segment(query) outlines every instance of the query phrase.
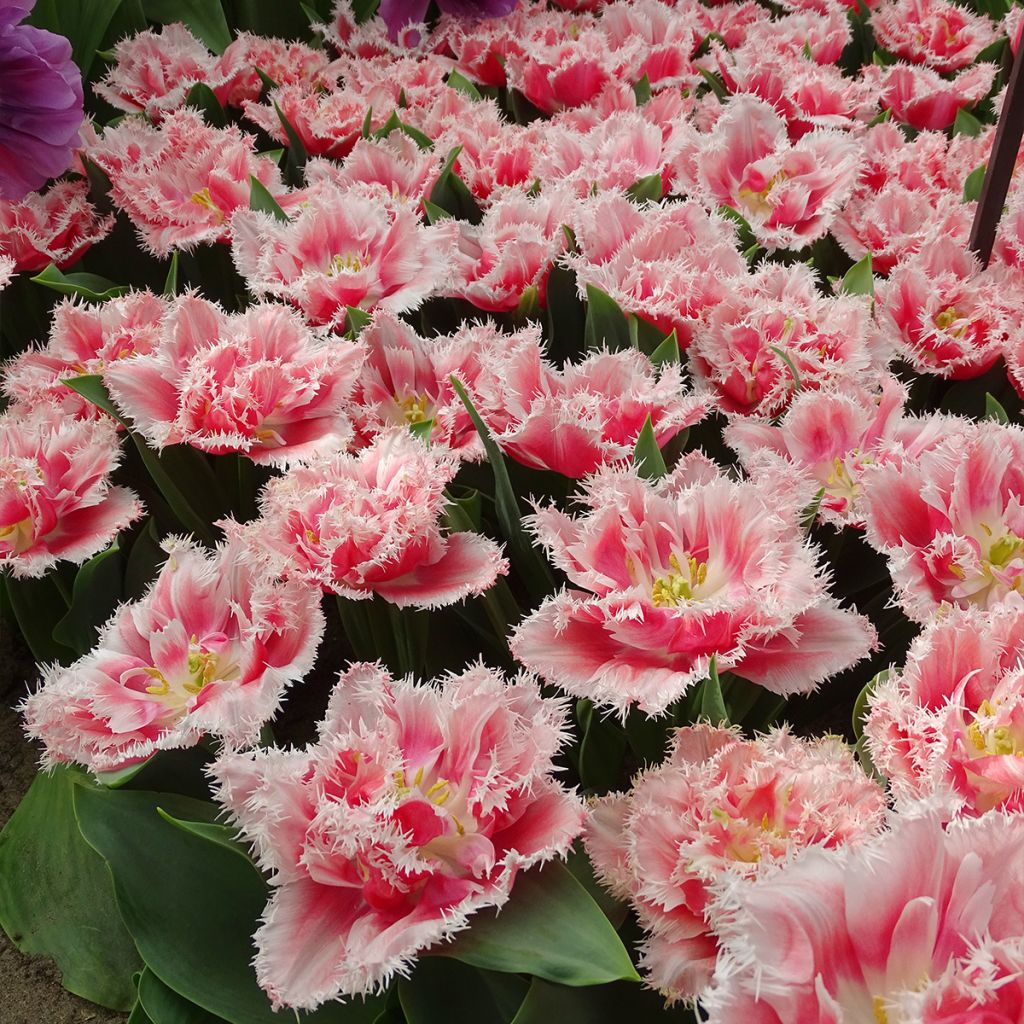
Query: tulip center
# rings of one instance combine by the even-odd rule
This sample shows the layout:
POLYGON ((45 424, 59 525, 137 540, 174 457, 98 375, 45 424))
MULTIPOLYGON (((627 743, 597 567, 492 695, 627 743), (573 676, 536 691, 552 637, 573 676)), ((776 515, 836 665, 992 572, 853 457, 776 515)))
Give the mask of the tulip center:
POLYGON ((31 515, 6 526, 0 527, 0 553, 5 549, 14 554, 21 554, 32 546, 34 539, 34 530, 31 515))
POLYGON ((949 333, 954 337, 960 338, 965 332, 969 323, 968 318, 954 306, 950 305, 942 309, 934 318, 935 325, 941 330, 949 333), (961 324, 955 330, 949 330, 957 323, 961 324))
POLYGON ((216 678, 228 679, 238 674, 236 667, 227 668, 220 664, 218 653, 210 650, 193 634, 190 640, 184 673, 171 673, 171 678, 159 667, 153 664, 134 671, 141 672, 146 681, 143 691, 168 707, 177 710, 183 709, 216 678))
POLYGON ((790 175, 783 168, 769 178, 763 188, 757 190, 747 187, 741 187, 738 191, 739 197, 747 208, 760 215, 768 216, 772 211, 772 207, 768 200, 769 195, 776 185, 788 179, 790 175))
POLYGON ((352 251, 344 253, 339 253, 332 256, 327 273, 330 276, 334 276, 343 272, 348 273, 356 273, 362 270, 364 266, 364 261, 361 257, 352 251))
POLYGON ((997 709, 987 700, 983 700, 972 722, 966 728, 967 735, 976 752, 982 756, 1024 756, 1024 737, 1016 736, 1008 725, 994 725, 997 709))
POLYGON ((224 212, 212 199, 209 189, 205 187, 193 193, 190 198, 191 202, 216 214, 218 222, 222 222, 225 218, 224 212))
POLYGON ((426 394, 411 393, 402 399, 395 395, 395 400, 407 423, 413 425, 424 422, 430 418, 428 414, 429 398, 426 394))
POLYGON ((652 586, 652 604, 658 608, 679 606, 680 602, 692 600, 695 592, 707 579, 708 567, 706 562, 699 562, 694 556, 686 556, 685 566, 673 552, 669 557, 670 572, 654 579, 652 586))
POLYGON ((877 1024, 889 1024, 889 1018, 884 1006, 885 1000, 879 996, 875 996, 873 1000, 873 1013, 877 1024))

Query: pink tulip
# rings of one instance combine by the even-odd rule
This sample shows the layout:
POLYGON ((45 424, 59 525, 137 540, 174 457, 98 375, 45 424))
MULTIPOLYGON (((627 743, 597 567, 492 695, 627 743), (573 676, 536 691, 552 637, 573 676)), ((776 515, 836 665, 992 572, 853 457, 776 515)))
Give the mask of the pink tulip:
POLYGON ((0 569, 7 569, 16 577, 41 577, 60 560, 82 563, 109 545, 117 533, 140 516, 143 510, 134 492, 121 486, 111 486, 110 476, 120 460, 119 440, 112 420, 70 420, 55 404, 43 403, 29 410, 14 409, 0 415, 0 569))
POLYGON ((994 64, 984 63, 972 65, 951 80, 944 79, 938 72, 926 67, 899 63, 885 68, 869 65, 862 70, 862 78, 880 90, 880 102, 883 108, 891 110, 894 118, 917 129, 943 129, 952 125, 958 112, 973 106, 984 98, 991 88, 997 68, 994 64))
POLYGON ((1024 451, 1024 429, 990 422, 975 424, 965 421, 942 442, 922 453, 918 459, 866 467, 863 473, 863 507, 868 542, 887 556, 898 603, 910 618, 924 624, 944 605, 994 607, 1024 588, 1024 451))
POLYGON ((946 0, 887 0, 874 8, 871 15, 871 24, 877 44, 889 52, 914 64, 921 64, 941 72, 955 72, 975 62, 982 50, 1001 38, 995 25, 987 18, 946 0))
POLYGON ((342 674, 319 729, 319 742, 303 750, 271 750, 225 755, 212 767, 219 799, 254 844, 263 866, 273 873, 273 893, 256 938, 255 974, 275 1006, 310 1008, 341 996, 364 994, 384 985, 395 973, 407 975, 417 954, 465 928, 472 913, 505 903, 518 871, 566 854, 583 821, 583 804, 554 780, 552 758, 564 741, 566 705, 541 695, 535 681, 524 674, 511 681, 480 665, 442 679, 438 687, 391 679, 378 665, 360 664, 342 674))
POLYGON ((710 1012, 709 1024, 796 1024, 943 1022, 947 1024, 1001 1024, 1019 1019, 1021 958, 1024 947, 1024 880, 1019 850, 1024 839, 1024 817, 991 815, 981 820, 958 822, 944 830, 932 815, 897 822, 893 830, 870 841, 833 850, 809 848, 778 872, 748 885, 729 887, 716 909, 724 923, 719 932, 723 945, 715 987, 703 1003, 710 1012), (937 1012, 958 1002, 967 1007, 963 1014, 937 1012))
POLYGON ((105 380, 115 400, 155 448, 184 443, 215 455, 238 451, 259 464, 283 465, 342 449, 352 431, 344 409, 364 355, 357 345, 308 328, 297 313, 278 304, 258 304, 239 314, 226 315, 220 307, 190 294, 179 298, 172 306, 154 351, 106 368, 105 380))
POLYGON ((310 193, 292 220, 284 223, 265 213, 246 209, 237 211, 230 223, 234 263, 253 291, 292 302, 315 324, 344 325, 348 305, 370 311, 378 307, 397 313, 418 307, 428 296, 442 289, 448 277, 458 228, 452 219, 427 228, 407 206, 367 196, 357 189, 342 190, 324 184, 310 193))
POLYGON ((671 475, 652 485, 626 469, 603 469, 584 482, 579 502, 588 510, 574 518, 552 507, 542 508, 531 522, 554 564, 568 576, 571 586, 544 601, 515 631, 511 645, 517 660, 568 692, 624 713, 633 702, 648 714, 658 714, 707 676, 711 661, 781 695, 812 691, 817 683, 863 658, 874 644, 873 630, 861 616, 842 610, 826 592, 814 548, 806 545, 797 520, 806 496, 791 474, 774 462, 753 480, 734 483, 699 453, 688 455, 671 475))
POLYGON ((53 312, 49 339, 45 347, 24 351, 4 366, 1 387, 5 395, 22 410, 47 403, 58 404, 66 416, 73 419, 106 418, 106 413, 65 384, 64 380, 81 375, 100 375, 117 362, 153 352, 168 305, 167 300, 143 289, 96 305, 68 300, 60 302, 53 312))
POLYGON ((226 523, 229 534, 243 537, 253 550, 262 550, 285 575, 351 599, 369 599, 375 594, 396 605, 437 608, 486 591, 508 568, 496 543, 476 533, 442 534, 439 521, 447 501, 443 490, 457 471, 457 457, 426 446, 404 429, 382 435, 357 454, 322 457, 269 482, 261 498, 262 518, 244 526, 226 523))
POLYGON ((872 689, 864 729, 874 764, 888 777, 894 796, 903 807, 925 798, 934 805, 941 801, 957 814, 976 815, 998 808, 1019 813, 1024 807, 1024 674, 1020 665, 1024 647, 1024 600, 1012 594, 1003 605, 987 610, 976 608, 954 609, 931 622, 912 645, 904 670, 890 675, 872 689))
POLYGON ((714 886, 727 879, 755 879, 808 845, 836 846, 866 838, 881 828, 886 805, 883 790, 866 776, 839 739, 800 740, 781 729, 753 740, 745 740, 735 731, 700 725, 678 730, 665 763, 640 773, 629 792, 604 797, 593 803, 584 842, 600 879, 620 898, 630 901, 648 935, 642 950, 647 983, 671 1001, 697 997, 711 980, 717 956, 714 918, 708 914, 714 886))
POLYGON ((209 733, 234 746, 257 741, 262 726, 278 712, 285 689, 311 669, 324 625, 316 591, 297 583, 279 583, 232 544, 211 553, 186 540, 171 538, 163 544, 168 558, 155 582, 140 600, 120 606, 102 630, 95 649, 68 667, 55 665, 46 670, 41 687, 28 697, 22 706, 29 735, 43 742, 45 763, 76 761, 97 772, 115 770, 147 758, 159 750, 192 746, 209 733))
POLYGON ((240 32, 217 60, 213 78, 221 80, 215 90, 218 100, 225 106, 242 107, 245 101, 258 101, 265 87, 257 68, 278 85, 308 85, 329 89, 335 84, 325 51, 312 48, 302 43, 258 36, 248 32, 240 32))

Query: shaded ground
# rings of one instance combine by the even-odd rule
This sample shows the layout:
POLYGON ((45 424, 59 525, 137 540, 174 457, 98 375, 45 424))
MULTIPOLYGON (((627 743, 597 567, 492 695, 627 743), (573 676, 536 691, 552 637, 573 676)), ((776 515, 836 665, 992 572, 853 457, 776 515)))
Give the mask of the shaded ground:
MULTIPOLYGON (((17 950, 0 928, 0 1023, 5 1024, 122 1024, 126 1017, 78 998, 62 989, 59 972, 51 961, 42 957, 26 957, 17 950)), ((4 629, 0 622, 0 828, 5 824, 35 775, 36 751, 25 741, 17 715, 11 708, 20 698, 33 668, 32 661, 20 647, 10 628, 4 629)))

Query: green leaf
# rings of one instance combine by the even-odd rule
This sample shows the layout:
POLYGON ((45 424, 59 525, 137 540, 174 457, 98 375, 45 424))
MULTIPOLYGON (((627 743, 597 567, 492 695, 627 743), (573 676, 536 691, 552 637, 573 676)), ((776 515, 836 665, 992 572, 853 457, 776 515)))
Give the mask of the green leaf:
POLYGON ((603 717, 590 700, 579 700, 577 704, 577 716, 583 732, 579 753, 579 773, 585 788, 603 793, 613 789, 619 781, 627 742, 625 732, 621 725, 612 718, 603 717))
POLYGON ((966 177, 963 188, 963 198, 965 202, 971 202, 978 201, 980 198, 987 168, 987 164, 981 164, 976 168, 966 177))
POLYGON ((875 289, 872 266, 872 255, 868 253, 850 268, 843 277, 838 287, 839 292, 854 295, 864 295, 874 297, 875 289))
POLYGON ((975 116, 964 109, 960 109, 957 113, 953 124, 952 131, 953 135, 964 135, 970 137, 976 137, 980 135, 984 129, 984 126, 975 116))
POLYGON ((449 74, 447 80, 448 86, 468 96, 475 101, 482 101, 483 97, 476 85, 456 70, 452 70, 449 74))
POLYGON ((710 91, 714 93, 719 100, 725 101, 728 99, 729 93, 722 78, 717 72, 713 72, 701 67, 697 67, 697 69, 710 91))
POLYGON ((454 215, 447 210, 433 203, 429 200, 423 199, 424 210, 429 224, 435 224, 444 219, 454 219, 454 215))
POLYGON ((81 565, 75 577, 72 601, 67 613, 55 626, 53 632, 54 639, 75 651, 79 655, 84 655, 95 645, 99 629, 115 611, 122 598, 123 559, 116 537, 110 546, 81 565))
POLYGON ((139 1002, 153 1024, 219 1024, 223 1024, 223 1018, 214 1015, 188 1001, 163 983, 148 967, 143 971, 139 981, 138 996, 139 1002))
POLYGON ((424 151, 432 149, 434 144, 433 140, 423 132, 411 125, 401 120, 397 129, 412 139, 417 145, 419 149, 424 151))
POLYGON ((656 172, 640 179, 626 190, 627 194, 641 202, 648 200, 659 201, 663 195, 663 179, 660 172, 656 172))
POLYGON ((869 697, 877 686, 887 680, 890 673, 890 669, 884 669, 871 678, 860 691, 854 703, 852 718, 852 725, 854 736, 858 741, 863 737, 863 722, 868 710, 869 697))
POLYGON ((658 365, 676 364, 681 363, 681 354, 675 329, 654 349, 649 358, 653 364, 658 365))
POLYGON ((398 984, 399 1001, 407 1024, 506 1024, 511 1020, 527 992, 528 984, 524 979, 513 976, 484 972, 450 958, 427 956, 419 960, 410 979, 401 979, 398 984), (507 992, 497 988, 492 978, 512 987, 510 1000, 507 992))
POLYGON ((802 531, 806 534, 810 532, 816 521, 825 493, 825 488, 821 487, 817 491, 813 499, 801 513, 800 522, 802 531))
POLYGON ((370 323, 372 316, 358 307, 346 306, 346 320, 348 331, 353 340, 357 339, 362 330, 370 323))
POLYGON ((433 418, 409 424, 409 429, 411 433, 424 443, 429 445, 430 443, 435 423, 433 418))
POLYGON ((129 286, 117 284, 97 275, 85 273, 64 274, 52 263, 30 280, 34 282, 62 294, 80 297, 93 302, 102 302, 129 292, 129 286))
POLYGON ((52 634, 54 627, 67 612, 68 605, 57 586, 55 574, 52 572, 41 578, 26 578, 16 579, 9 575, 0 575, 0 584, 4 589, 20 633, 30 650, 35 661, 41 664, 55 661, 65 665, 71 663, 77 656, 73 650, 57 641, 52 634))
POLYGON ((521 322, 535 316, 539 309, 539 293, 536 285, 530 285, 525 288, 522 293, 514 315, 516 321, 521 322))
POLYGON ((227 114, 211 88, 203 82, 196 82, 190 89, 185 100, 185 105, 199 110, 208 124, 217 128, 225 128, 228 122, 227 114))
POLYGON ((286 178, 289 184, 297 188, 303 186, 305 181, 304 169, 308 159, 308 154, 302 139, 275 100, 273 104, 275 111, 288 139, 288 152, 286 164, 286 178))
POLYGON ((129 600, 138 600, 156 577, 167 556, 161 546, 155 519, 151 516, 137 536, 128 555, 123 587, 125 598, 129 600))
POLYGON ((179 288, 179 255, 178 250, 174 250, 170 258, 169 267, 163 290, 164 297, 173 298, 178 294, 179 288))
POLYGON ((614 300, 599 288, 589 284, 586 286, 587 306, 586 320, 584 334, 586 347, 591 351, 607 347, 611 352, 631 347, 631 342, 629 326, 626 316, 614 300))
POLYGON ((474 224, 479 223, 483 215, 472 194, 466 185, 454 170, 455 162, 462 149, 461 145, 455 147, 448 153, 437 180, 428 198, 430 203, 446 211, 455 217, 474 224))
POLYGON ((221 54, 231 42, 231 35, 220 0, 143 0, 143 5, 147 18, 164 25, 176 22, 182 22, 204 43, 216 54, 221 54))
POLYGON ((557 862, 518 874, 509 901, 495 917, 485 910, 474 915, 471 927, 458 935, 453 943, 439 949, 439 953, 485 969, 533 975, 568 986, 600 985, 623 979, 639 981, 625 946, 595 901, 565 867, 557 862))
MULTIPOLYGON (((164 984, 193 1004, 234 1024, 282 1024, 282 1015, 273 1013, 268 998, 257 985, 251 962, 254 950, 251 942, 269 895, 265 881, 235 853, 172 824, 157 812, 160 807, 180 820, 204 820, 217 812, 212 804, 170 794, 124 790, 106 791, 76 787, 75 804, 82 833, 89 844, 106 859, 113 877, 118 906, 147 966, 164 984)), ((331 1005, 300 1019, 311 1024, 361 1024, 372 1021, 381 1008, 379 999, 331 1005)))
POLYGON ((77 0, 73 3, 66 0, 56 0, 49 4, 38 4, 28 20, 30 24, 66 37, 72 43, 72 57, 82 74, 83 81, 87 82, 93 61, 115 14, 121 5, 122 0, 77 0))
POLYGON ((62 379, 62 383, 82 396, 122 424, 128 426, 113 402, 100 375, 83 374, 75 377, 62 379))
POLYGON ((375 15, 379 5, 380 0, 351 0, 352 9, 357 24, 362 24, 367 21, 375 15))
POLYGON ((637 106, 641 106, 649 101, 652 95, 650 81, 646 72, 633 86, 634 94, 637 106))
POLYGON ((132 939, 121 920, 106 864, 81 837, 73 809, 73 791, 87 785, 84 777, 69 769, 60 767, 38 776, 0 835, 0 923, 22 953, 47 955, 57 962, 65 988, 91 1001, 115 1009, 130 1010, 135 998, 132 976, 141 966, 132 939))
POLYGON ((147 759, 114 771, 96 773, 96 779, 102 785, 111 789, 118 789, 125 785, 140 774, 152 758, 147 759))
POLYGON ((194 821, 176 818, 159 806, 156 811, 165 821, 186 832, 217 844, 243 858, 253 869, 257 870, 250 857, 247 848, 240 839, 238 830, 230 826, 208 820, 194 821))
POLYGON ((666 475, 668 470, 655 436, 651 418, 649 413, 637 439, 633 454, 633 463, 639 475, 650 480, 656 480, 666 475))
POLYGON ((707 720, 714 726, 728 725, 729 721, 716 664, 716 658, 712 656, 709 666, 709 675, 702 685, 699 716, 707 720))
POLYGON ((249 208, 269 214, 278 220, 287 223, 290 219, 268 190, 255 176, 250 176, 250 193, 249 208))
POLYGON ((793 391, 799 391, 803 389, 802 381, 798 370, 792 358, 781 348, 777 346, 769 346, 770 351, 777 355, 789 369, 793 384, 793 391))
POLYGON ((738 230, 737 237, 738 247, 745 252, 758 246, 751 226, 745 217, 737 210, 727 204, 721 204, 718 208, 719 214, 732 222, 738 230))
POLYGON ((465 389, 456 377, 449 378, 454 389, 463 403, 482 441, 493 473, 495 485, 495 502, 499 523, 513 555, 512 560, 528 589, 534 597, 543 597, 553 589, 553 581, 549 569, 523 528, 520 508, 508 474, 503 455, 486 425, 475 408, 465 389))
POLYGON ((1009 417, 1005 409, 1000 402, 989 393, 985 394, 985 410, 984 419, 991 420, 1007 426, 1009 422, 1009 417))
POLYGON ((512 1024, 610 1024, 614 1022, 627 1022, 631 1024, 693 1024, 703 1019, 684 1009, 666 1010, 664 997, 651 989, 621 982, 590 989, 570 988, 535 978, 512 1024))

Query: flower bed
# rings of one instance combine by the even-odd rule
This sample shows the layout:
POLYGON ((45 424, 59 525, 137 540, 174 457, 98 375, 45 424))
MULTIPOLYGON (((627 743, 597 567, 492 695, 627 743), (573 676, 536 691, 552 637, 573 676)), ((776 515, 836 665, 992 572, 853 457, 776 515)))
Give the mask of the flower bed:
POLYGON ((1013 179, 990 259, 968 245, 1016 44, 1019 17, 1000 0, 724 2, 642 0, 410 4, 70 3, 36 11, 20 0, 0 11, 0 390, 0 607, 40 666, 20 709, 44 768, 0 837, 0 924, 22 949, 54 958, 69 989, 144 1024, 258 1024, 290 1017, 327 1024, 670 1020, 725 1024, 999 1024, 1024 1013, 1024 328, 1024 192, 1013 179))

